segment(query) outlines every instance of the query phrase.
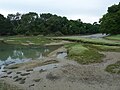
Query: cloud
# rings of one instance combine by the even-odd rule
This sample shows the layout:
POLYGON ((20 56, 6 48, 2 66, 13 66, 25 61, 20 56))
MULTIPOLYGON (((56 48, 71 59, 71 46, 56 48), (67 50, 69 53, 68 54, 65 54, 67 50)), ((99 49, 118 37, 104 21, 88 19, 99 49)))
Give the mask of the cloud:
POLYGON ((7 15, 9 13, 13 13, 18 12, 25 13, 31 11, 33 11, 39 13, 49 13, 47 12, 60 15, 65 16, 66 16, 71 19, 71 18, 75 19, 73 18, 83 18, 83 21, 87 22, 91 22, 98 21, 101 16, 106 13, 108 6, 110 6, 114 4, 119 2, 119 0, 1 0, 0 3, 0 10, 2 14, 7 15))

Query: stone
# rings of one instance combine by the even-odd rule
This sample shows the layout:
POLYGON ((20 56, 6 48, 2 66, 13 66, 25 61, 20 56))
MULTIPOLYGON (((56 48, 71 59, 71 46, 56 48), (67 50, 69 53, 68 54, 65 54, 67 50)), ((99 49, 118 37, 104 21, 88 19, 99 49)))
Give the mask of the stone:
POLYGON ((34 71, 32 70, 34 69, 30 69, 26 70, 26 72, 34 71))
POLYGON ((19 76, 15 76, 15 77, 12 78, 14 79, 19 78, 17 77, 19 76))
POLYGON ((35 86, 35 84, 30 84, 32 85, 28 85, 30 86, 28 87, 35 86))
POLYGON ((7 72, 7 74, 11 74, 13 72, 11 71, 9 72, 7 72))
POLYGON ((32 81, 38 82, 42 79, 35 79, 32 81))
POLYGON ((5 78, 9 76, 3 76, 0 78, 5 78))
POLYGON ((15 81, 15 82, 18 81, 22 80, 22 78, 17 78, 15 81))
POLYGON ((41 73, 47 71, 42 69, 39 71, 41 73))
POLYGON ((19 84, 24 84, 25 82, 26 81, 22 79, 19 84))
POLYGON ((30 74, 31 73, 22 73, 21 76, 26 76, 30 74))
POLYGON ((16 74, 21 74, 23 72, 16 72, 16 74))

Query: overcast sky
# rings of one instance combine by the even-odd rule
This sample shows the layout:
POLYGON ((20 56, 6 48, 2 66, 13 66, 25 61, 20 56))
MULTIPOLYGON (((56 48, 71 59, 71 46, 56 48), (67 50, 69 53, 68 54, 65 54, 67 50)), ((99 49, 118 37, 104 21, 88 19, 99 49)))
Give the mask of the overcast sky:
POLYGON ((100 19, 104 13, 105 14, 107 12, 107 8, 112 5, 114 4, 118 4, 120 1, 120 0, 0 0, 0 13, 6 16, 8 15, 6 14, 17 13, 15 12, 25 13, 30 12, 45 13, 49 13, 56 14, 61 16, 65 16, 69 19, 74 19, 72 20, 80 19, 84 22, 88 22, 90 23, 97 22, 99 21, 99 17, 100 19))

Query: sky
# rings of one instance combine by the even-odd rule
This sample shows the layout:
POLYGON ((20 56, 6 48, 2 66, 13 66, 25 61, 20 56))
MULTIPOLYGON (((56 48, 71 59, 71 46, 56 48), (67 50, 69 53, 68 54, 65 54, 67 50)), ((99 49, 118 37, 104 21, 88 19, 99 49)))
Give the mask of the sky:
POLYGON ((0 0, 0 14, 4 14, 2 15, 7 16, 9 14, 15 14, 17 12, 21 13, 36 12, 39 14, 42 13, 49 13, 56 14, 60 16, 64 16, 68 18, 69 19, 75 20, 80 19, 84 22, 89 23, 98 22, 101 17, 107 12, 108 7, 112 6, 110 5, 118 4, 120 1, 120 0, 0 0))

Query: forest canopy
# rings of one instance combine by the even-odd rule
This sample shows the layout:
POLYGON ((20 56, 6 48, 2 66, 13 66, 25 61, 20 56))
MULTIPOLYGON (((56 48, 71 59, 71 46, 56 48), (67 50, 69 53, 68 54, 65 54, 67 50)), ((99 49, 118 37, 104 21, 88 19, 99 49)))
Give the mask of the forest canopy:
POLYGON ((98 33, 99 31, 99 23, 98 25, 95 21, 93 24, 89 23, 84 23, 80 20, 82 19, 74 20, 69 20, 65 17, 63 17, 55 15, 49 13, 45 13, 41 14, 40 15, 34 12, 30 12, 25 14, 21 14, 17 12, 16 14, 7 14, 9 15, 5 18, 1 13, 0 16, 0 35, 53 35, 57 36, 60 35, 58 36, 65 35, 72 35, 85 34, 89 34, 98 33))
POLYGON ((110 7, 108 7, 108 11, 107 12, 100 20, 100 29, 102 33, 111 34, 111 35, 114 34, 120 34, 120 1, 118 5, 113 5, 110 7))

